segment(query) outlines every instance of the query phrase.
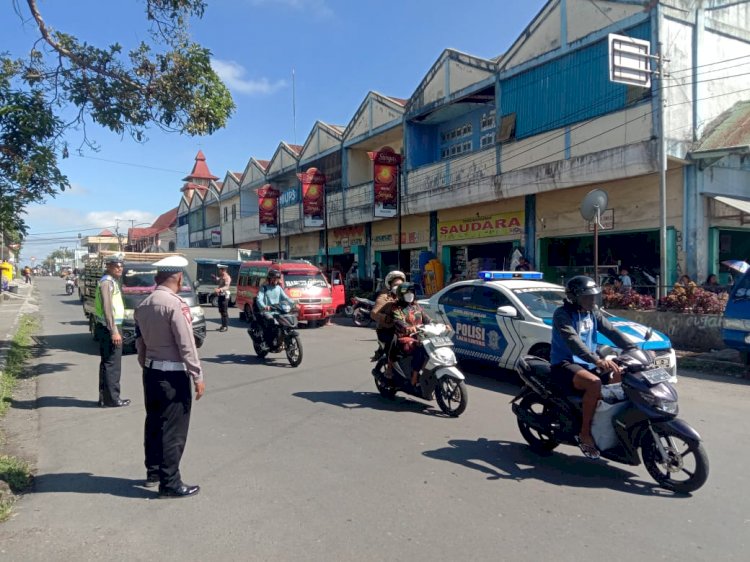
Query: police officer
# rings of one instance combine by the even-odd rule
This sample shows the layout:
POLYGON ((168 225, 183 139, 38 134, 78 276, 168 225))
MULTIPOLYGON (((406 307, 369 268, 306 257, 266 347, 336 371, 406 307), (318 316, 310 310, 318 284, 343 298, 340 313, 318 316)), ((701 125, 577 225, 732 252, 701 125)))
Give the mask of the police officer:
POLYGON ((112 254, 105 258, 106 272, 98 282, 95 297, 95 336, 99 343, 101 361, 99 369, 99 399, 98 403, 100 407, 122 407, 130 405, 130 399, 120 399, 120 389, 122 346, 122 337, 120 333, 120 328, 123 322, 125 309, 118 280, 121 278, 123 270, 123 257, 119 254, 112 254))
POLYGON ((192 379, 196 401, 201 398, 205 390, 202 371, 194 340, 190 308, 178 294, 183 282, 183 271, 189 262, 181 256, 171 256, 153 263, 157 270, 155 291, 145 299, 135 312, 138 360, 143 370, 143 380, 146 415, 144 437, 145 463, 147 475, 145 487, 159 486, 159 496, 163 498, 194 497, 201 488, 196 485, 187 485, 182 481, 179 466, 187 439, 192 401, 190 383, 192 379))
POLYGON ((214 292, 218 295, 217 303, 221 319, 221 328, 217 331, 224 332, 228 331, 228 315, 229 293, 232 281, 231 277, 228 273, 228 267, 223 264, 218 264, 219 275, 217 281, 218 285, 214 292))

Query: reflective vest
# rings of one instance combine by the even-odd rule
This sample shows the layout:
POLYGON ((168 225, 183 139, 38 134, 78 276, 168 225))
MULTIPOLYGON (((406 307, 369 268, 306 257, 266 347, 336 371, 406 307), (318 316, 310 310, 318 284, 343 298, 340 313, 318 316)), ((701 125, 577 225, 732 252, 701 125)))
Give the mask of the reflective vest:
POLYGON ((98 322, 106 326, 106 318, 104 313, 101 292, 101 283, 108 280, 112 282, 114 289, 112 296, 112 313, 116 325, 121 325, 123 322, 125 311, 124 303, 119 285, 115 279, 106 273, 98 282, 95 297, 95 315, 98 322))

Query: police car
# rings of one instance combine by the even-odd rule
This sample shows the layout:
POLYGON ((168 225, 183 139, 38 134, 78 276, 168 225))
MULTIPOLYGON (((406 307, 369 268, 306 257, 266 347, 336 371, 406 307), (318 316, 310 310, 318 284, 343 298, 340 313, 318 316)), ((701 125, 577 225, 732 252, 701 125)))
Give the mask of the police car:
MULTIPOLYGON (((454 283, 419 303, 434 321, 448 323, 453 327, 455 350, 460 357, 494 363, 502 368, 513 369, 519 357, 529 354, 550 359, 552 319, 555 310, 564 303, 565 287, 545 282, 541 272, 481 271, 477 279, 454 283)), ((604 315, 629 339, 639 347, 655 352, 657 366, 665 368, 676 378, 676 355, 667 336, 654 330, 649 340, 644 339, 649 327, 602 311, 604 315)), ((598 333, 598 344, 614 346, 607 338, 598 333)))

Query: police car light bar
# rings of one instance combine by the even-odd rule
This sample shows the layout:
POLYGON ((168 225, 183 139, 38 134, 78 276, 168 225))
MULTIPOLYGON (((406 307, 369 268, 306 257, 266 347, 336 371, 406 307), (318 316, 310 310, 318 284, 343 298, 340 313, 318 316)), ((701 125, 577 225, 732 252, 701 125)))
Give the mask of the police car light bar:
POLYGON ((514 279, 535 280, 543 280, 543 273, 541 272, 507 271, 479 271, 478 278, 486 281, 514 279))

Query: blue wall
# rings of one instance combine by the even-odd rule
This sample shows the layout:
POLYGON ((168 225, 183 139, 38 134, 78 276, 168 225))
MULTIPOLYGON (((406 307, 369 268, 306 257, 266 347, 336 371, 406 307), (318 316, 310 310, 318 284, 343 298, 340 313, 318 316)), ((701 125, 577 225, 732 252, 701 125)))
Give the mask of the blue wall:
MULTIPOLYGON (((606 38, 593 45, 573 52, 500 82, 500 104, 502 116, 516 112, 516 138, 522 138, 622 109, 626 106, 628 86, 609 81, 608 43, 606 38)), ((650 22, 647 21, 622 33, 635 38, 650 40, 650 22)))

